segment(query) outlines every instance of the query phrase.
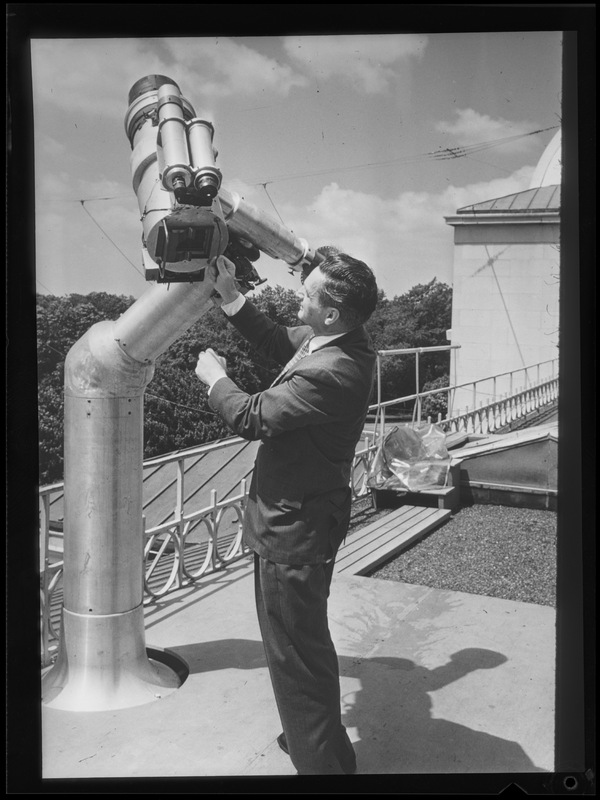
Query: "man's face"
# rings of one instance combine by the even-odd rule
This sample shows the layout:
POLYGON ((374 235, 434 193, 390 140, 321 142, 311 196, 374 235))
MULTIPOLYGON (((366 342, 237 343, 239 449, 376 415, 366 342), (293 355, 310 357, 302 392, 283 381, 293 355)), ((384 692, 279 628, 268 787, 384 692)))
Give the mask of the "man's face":
POLYGON ((325 279, 318 267, 311 271, 306 278, 302 287, 298 294, 301 301, 298 316, 299 320, 305 324, 310 325, 316 335, 325 334, 330 333, 329 325, 324 324, 330 310, 329 308, 321 305, 319 298, 318 292, 325 279))

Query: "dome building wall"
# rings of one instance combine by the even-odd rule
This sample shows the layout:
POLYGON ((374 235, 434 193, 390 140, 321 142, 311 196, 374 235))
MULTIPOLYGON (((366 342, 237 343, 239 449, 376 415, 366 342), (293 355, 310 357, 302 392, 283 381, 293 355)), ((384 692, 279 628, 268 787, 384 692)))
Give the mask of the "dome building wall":
MULTIPOLYGON (((559 328, 560 227, 560 184, 547 182, 560 179, 560 132, 547 147, 535 171, 532 182, 543 181, 526 191, 461 208, 445 221, 454 228, 452 329, 448 334, 450 343, 461 347, 452 351, 450 383, 461 384, 520 369, 518 375, 480 385, 475 395, 471 387, 455 391, 453 413, 489 403, 537 378, 538 374, 525 373, 521 368, 558 358, 559 328)), ((547 365, 548 375, 553 367, 547 365)))

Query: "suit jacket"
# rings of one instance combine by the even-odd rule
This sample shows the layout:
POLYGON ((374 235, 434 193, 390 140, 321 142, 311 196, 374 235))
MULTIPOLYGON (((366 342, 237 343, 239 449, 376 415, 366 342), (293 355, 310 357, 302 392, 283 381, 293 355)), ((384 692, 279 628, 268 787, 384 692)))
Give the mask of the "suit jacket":
MULTIPOLYGON (((372 390, 376 357, 365 329, 361 326, 332 341, 295 364, 277 385, 253 395, 247 394, 228 378, 221 378, 212 388, 209 401, 212 408, 221 414, 231 429, 241 437, 250 440, 261 440, 252 477, 244 522, 245 543, 261 556, 275 562, 294 565, 325 562, 333 558, 346 534, 350 517, 351 493, 349 486, 355 449, 362 433, 372 390)), ((246 299, 243 309, 228 319, 261 354, 286 364, 311 330, 309 326, 287 327, 272 322, 246 299)))

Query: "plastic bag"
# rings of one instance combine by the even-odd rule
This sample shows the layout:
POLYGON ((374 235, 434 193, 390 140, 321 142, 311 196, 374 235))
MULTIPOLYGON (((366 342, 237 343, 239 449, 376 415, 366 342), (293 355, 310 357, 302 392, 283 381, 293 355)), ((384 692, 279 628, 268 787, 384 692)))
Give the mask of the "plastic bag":
POLYGON ((450 467, 450 456, 445 444, 446 436, 441 428, 433 424, 424 424, 416 427, 410 425, 394 427, 379 447, 367 475, 367 487, 374 489, 386 489, 415 492, 440 486, 446 486, 450 467))

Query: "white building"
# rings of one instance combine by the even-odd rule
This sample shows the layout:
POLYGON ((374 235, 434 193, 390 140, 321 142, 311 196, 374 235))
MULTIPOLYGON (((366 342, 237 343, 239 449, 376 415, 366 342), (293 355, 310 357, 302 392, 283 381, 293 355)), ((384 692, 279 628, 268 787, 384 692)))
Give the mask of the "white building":
POLYGON ((524 367, 558 358, 559 326, 560 214, 561 180, 561 136, 559 131, 547 147, 538 164, 528 190, 464 207, 445 219, 454 229, 454 245, 452 327, 447 336, 453 344, 461 347, 452 351, 450 381, 455 384, 462 384, 501 373, 520 372, 495 381, 455 391, 453 412, 484 405, 551 373, 551 363, 542 369, 543 375, 524 367))

